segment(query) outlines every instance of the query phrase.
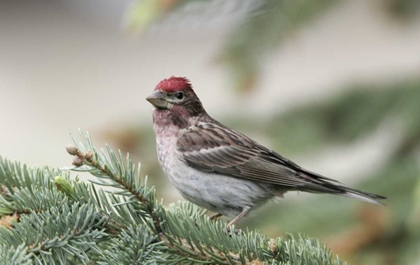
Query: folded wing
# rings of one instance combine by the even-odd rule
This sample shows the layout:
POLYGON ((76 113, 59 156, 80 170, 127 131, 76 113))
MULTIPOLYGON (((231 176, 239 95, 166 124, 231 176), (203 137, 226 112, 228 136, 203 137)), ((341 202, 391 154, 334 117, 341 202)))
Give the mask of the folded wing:
POLYGON ((178 149, 182 154, 187 164, 199 170, 229 175, 234 177, 273 184, 287 187, 290 189, 305 190, 315 192, 323 192, 334 193, 338 192, 333 184, 335 181, 305 170, 289 160, 274 152, 262 146, 243 135, 235 131, 229 129, 219 124, 201 123, 185 130, 178 141, 178 149))

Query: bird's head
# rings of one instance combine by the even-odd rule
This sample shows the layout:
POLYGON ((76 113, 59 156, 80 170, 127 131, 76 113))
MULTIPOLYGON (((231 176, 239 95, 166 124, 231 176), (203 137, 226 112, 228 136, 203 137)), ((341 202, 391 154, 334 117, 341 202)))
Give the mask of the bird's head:
POLYGON ((153 93, 146 98, 155 108, 155 112, 166 113, 173 118, 183 119, 185 120, 190 118, 199 116, 205 113, 205 111, 199 99, 193 90, 190 81, 183 77, 170 77, 159 82, 153 93))

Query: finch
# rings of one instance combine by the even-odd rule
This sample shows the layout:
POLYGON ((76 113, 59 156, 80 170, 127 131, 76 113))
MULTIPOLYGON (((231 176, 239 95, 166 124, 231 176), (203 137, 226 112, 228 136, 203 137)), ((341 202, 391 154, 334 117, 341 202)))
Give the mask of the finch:
POLYGON ((382 196, 361 191, 347 187, 337 181, 307 170, 279 154, 265 147, 246 136, 225 126, 208 115, 188 79, 181 77, 171 77, 160 81, 151 95, 146 98, 154 107, 152 114, 159 162, 165 174, 184 198, 215 213, 212 217, 227 216, 235 217, 226 225, 229 227, 237 222, 251 210, 260 206, 276 196, 282 197, 288 191, 300 191, 314 193, 324 193, 344 196, 359 199, 370 203, 381 204, 380 200, 387 198, 382 196))

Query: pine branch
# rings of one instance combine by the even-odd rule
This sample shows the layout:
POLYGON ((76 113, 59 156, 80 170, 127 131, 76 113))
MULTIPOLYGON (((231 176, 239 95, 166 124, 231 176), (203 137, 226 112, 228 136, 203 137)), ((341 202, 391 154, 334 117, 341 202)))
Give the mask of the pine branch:
MULTIPOLYGON (((78 143, 73 139, 77 147, 68 147, 67 150, 70 154, 75 155, 73 163, 76 167, 75 170, 80 171, 87 171, 98 178, 99 182, 93 182, 100 185, 124 190, 114 193, 128 197, 129 201, 141 202, 134 205, 138 206, 135 210, 144 213, 140 217, 140 221, 147 219, 151 219, 152 223, 147 222, 151 228, 157 233, 161 233, 162 231, 159 218, 156 214, 157 209, 163 207, 156 202, 154 188, 148 189, 145 184, 143 187, 140 182, 140 171, 136 170, 127 154, 126 164, 120 151, 117 156, 107 146, 108 158, 102 149, 103 156, 100 156, 94 147, 88 136, 83 143, 78 143), (85 146, 87 146, 92 150, 86 150, 85 146), (86 167, 79 167, 84 164, 86 167)), ((118 200, 114 197, 114 201, 118 200)))
POLYGON ((67 149, 74 157, 72 171, 87 171, 98 178, 93 182, 102 186, 113 187, 112 191, 106 192, 90 184, 70 179, 69 172, 45 167, 41 168, 32 168, 0 158, 0 181, 2 189, 0 194, 0 209, 7 209, 0 214, 7 217, 13 212, 21 216, 15 221, 11 221, 11 228, 0 226, 0 263, 5 264, 23 264, 22 260, 30 260, 31 264, 87 264, 93 262, 100 264, 193 264, 199 263, 214 264, 342 264, 338 258, 332 260, 332 255, 325 245, 317 240, 301 236, 296 239, 290 235, 284 238, 270 239, 256 232, 227 233, 224 228, 225 224, 221 221, 211 221, 203 210, 192 204, 185 202, 174 205, 167 209, 157 201, 154 188, 147 186, 147 179, 140 176, 140 165, 135 168, 128 155, 124 160, 120 151, 117 156, 110 148, 99 152, 95 149, 89 136, 81 135, 81 142, 67 149))

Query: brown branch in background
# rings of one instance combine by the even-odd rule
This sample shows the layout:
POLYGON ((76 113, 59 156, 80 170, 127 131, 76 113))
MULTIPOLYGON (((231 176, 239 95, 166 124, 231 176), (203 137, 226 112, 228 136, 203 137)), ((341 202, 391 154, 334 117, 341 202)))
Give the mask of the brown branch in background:
POLYGON ((331 248, 334 252, 348 255, 368 246, 380 240, 386 230, 389 219, 389 214, 385 208, 379 208, 368 206, 366 206, 358 210, 358 216, 360 221, 360 225, 354 226, 344 233, 337 236, 331 237, 326 239, 331 248))

